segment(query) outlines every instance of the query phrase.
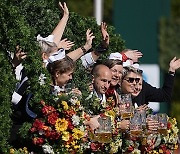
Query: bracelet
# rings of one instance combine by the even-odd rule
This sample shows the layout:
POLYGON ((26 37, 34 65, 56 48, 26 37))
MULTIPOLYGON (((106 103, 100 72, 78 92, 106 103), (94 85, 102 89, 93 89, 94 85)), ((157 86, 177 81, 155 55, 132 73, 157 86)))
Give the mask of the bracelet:
POLYGON ((175 75, 175 72, 169 71, 168 73, 173 76, 175 75))
POLYGON ((83 52, 84 53, 86 53, 86 48, 85 50, 84 46, 82 46, 81 49, 83 52))

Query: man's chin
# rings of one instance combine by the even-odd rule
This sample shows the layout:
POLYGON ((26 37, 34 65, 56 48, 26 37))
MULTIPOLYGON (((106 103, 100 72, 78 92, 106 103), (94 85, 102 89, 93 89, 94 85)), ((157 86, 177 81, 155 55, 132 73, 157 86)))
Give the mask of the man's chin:
POLYGON ((106 91, 102 91, 99 93, 104 94, 105 94, 106 91))

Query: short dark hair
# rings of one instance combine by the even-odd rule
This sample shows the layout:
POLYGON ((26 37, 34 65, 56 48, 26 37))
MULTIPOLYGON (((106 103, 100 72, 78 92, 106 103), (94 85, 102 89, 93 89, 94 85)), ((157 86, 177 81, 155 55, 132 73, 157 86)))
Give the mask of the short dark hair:
POLYGON ((104 66, 105 65, 110 69, 116 65, 122 65, 123 64, 121 60, 115 59, 116 60, 112 59, 108 59, 104 62, 104 66))

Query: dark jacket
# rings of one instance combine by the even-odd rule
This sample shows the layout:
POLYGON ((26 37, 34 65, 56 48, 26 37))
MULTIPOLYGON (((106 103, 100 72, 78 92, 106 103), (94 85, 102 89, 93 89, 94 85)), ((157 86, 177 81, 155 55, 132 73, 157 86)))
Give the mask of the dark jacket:
POLYGON ((145 104, 148 104, 148 102, 171 102, 172 93, 173 89, 174 80, 174 76, 167 73, 165 76, 164 83, 162 87, 163 88, 158 88, 154 87, 147 83, 148 82, 143 81, 142 88, 141 92, 140 93, 137 97, 133 98, 133 103, 137 103, 138 106, 145 104))

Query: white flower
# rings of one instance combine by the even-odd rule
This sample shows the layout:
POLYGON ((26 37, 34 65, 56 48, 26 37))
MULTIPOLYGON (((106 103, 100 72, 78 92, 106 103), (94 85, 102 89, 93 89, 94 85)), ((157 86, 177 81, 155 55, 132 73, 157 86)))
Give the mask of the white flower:
POLYGON ((77 126, 78 125, 79 125, 80 120, 79 116, 75 115, 72 116, 72 121, 73 125, 77 126))
POLYGON ((79 110, 84 110, 84 107, 80 105, 79 108, 79 110))
POLYGON ((78 97, 74 96, 72 96, 70 100, 70 103, 71 101, 72 105, 76 105, 77 100, 78 102, 78 97))
POLYGON ((82 125, 81 124, 80 129, 83 133, 85 130, 84 126, 82 125))
POLYGON ((39 135, 43 135, 44 133, 44 131, 43 130, 39 130, 39 135))
POLYGON ((169 138, 168 143, 176 144, 177 142, 178 137, 177 137, 173 135, 172 134, 169 138))
POLYGON ((137 149, 134 149, 132 152, 132 154, 141 154, 141 151, 137 149))
POLYGON ((54 152, 51 146, 46 144, 44 144, 43 146, 42 144, 43 152, 49 154, 54 154, 54 152))
POLYGON ((40 85, 44 85, 45 83, 44 79, 45 80, 46 79, 45 74, 43 74, 41 73, 39 77, 39 83, 40 85))

